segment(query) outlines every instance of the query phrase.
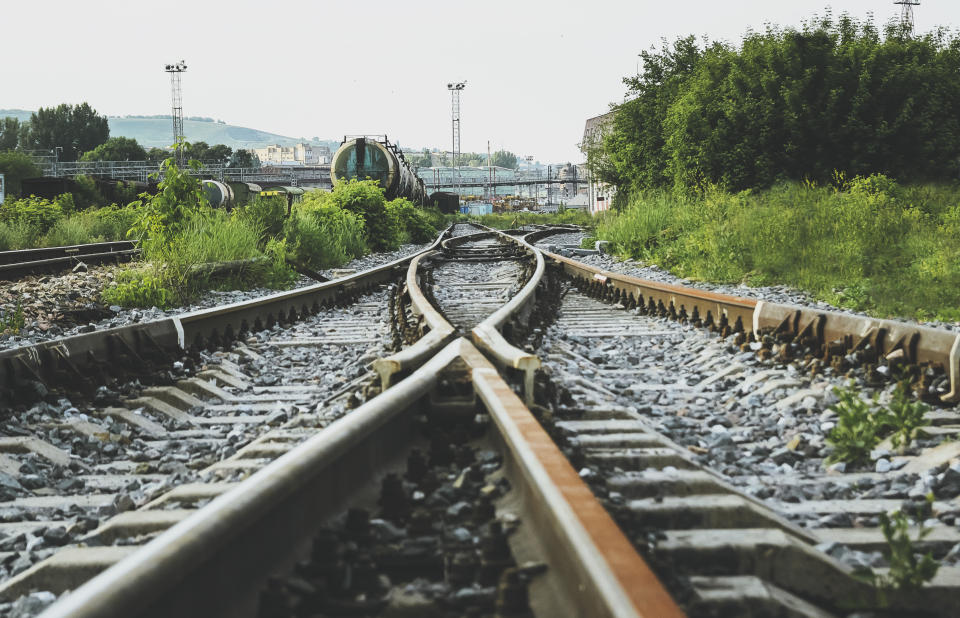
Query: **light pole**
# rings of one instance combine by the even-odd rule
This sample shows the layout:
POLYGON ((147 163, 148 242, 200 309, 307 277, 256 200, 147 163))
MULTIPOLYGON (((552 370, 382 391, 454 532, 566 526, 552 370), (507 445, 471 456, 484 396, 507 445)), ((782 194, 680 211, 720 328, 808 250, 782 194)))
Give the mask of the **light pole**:
POLYGON ((460 152, 460 92, 466 87, 466 81, 460 82, 452 82, 447 84, 447 88, 451 93, 452 138, 452 159, 454 191, 459 197, 459 175, 458 160, 460 152))

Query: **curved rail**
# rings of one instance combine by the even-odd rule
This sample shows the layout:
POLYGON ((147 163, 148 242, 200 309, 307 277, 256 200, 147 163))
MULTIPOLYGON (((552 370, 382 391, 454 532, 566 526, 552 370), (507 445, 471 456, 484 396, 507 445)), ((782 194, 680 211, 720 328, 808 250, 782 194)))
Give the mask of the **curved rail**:
POLYGON ((418 255, 411 261, 406 273, 406 289, 414 311, 430 330, 412 345, 390 356, 374 360, 373 366, 381 378, 381 387, 384 391, 389 387, 394 375, 418 367, 439 351, 455 333, 455 329, 432 305, 424 295, 419 286, 418 271, 421 260, 427 259, 437 252, 431 250, 418 255))
POLYGON ((540 357, 511 345, 500 333, 509 320, 524 320, 529 314, 536 300, 536 289, 540 284, 546 267, 542 253, 524 240, 503 234, 502 237, 521 244, 535 256, 536 264, 534 272, 522 289, 504 305, 471 330, 471 337, 476 345, 489 354, 497 364, 521 371, 524 375, 524 401, 529 405, 533 403, 535 371, 541 367, 540 357))

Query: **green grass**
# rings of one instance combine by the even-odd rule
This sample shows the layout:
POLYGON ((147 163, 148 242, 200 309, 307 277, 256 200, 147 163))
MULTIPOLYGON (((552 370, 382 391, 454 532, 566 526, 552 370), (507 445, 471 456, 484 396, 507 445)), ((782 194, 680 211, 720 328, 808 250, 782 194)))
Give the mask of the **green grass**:
POLYGON ((137 214, 133 207, 120 207, 115 205, 76 212, 61 208, 58 203, 38 198, 9 201, 0 212, 0 251, 82 244, 126 239, 126 233, 137 214))
POLYGON ((608 241, 618 255, 657 263, 683 277, 720 282, 744 282, 754 285, 786 284, 807 291, 820 300, 883 317, 895 316, 960 320, 960 185, 901 186, 880 175, 843 182, 840 190, 803 183, 784 183, 768 190, 730 193, 713 188, 693 197, 659 191, 633 195, 621 212, 598 219, 595 236, 608 241))

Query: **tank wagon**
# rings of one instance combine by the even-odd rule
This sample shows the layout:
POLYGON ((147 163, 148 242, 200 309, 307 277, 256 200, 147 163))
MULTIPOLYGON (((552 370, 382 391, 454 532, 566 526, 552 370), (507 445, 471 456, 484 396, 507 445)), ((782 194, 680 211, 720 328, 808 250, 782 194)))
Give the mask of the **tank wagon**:
POLYGON ((345 137, 341 145, 332 157, 330 173, 333 186, 348 179, 370 179, 379 181, 379 186, 385 190, 385 197, 389 200, 402 197, 409 199, 419 205, 424 205, 427 197, 424 184, 405 159, 401 151, 387 140, 385 136, 361 136, 357 137, 345 137))

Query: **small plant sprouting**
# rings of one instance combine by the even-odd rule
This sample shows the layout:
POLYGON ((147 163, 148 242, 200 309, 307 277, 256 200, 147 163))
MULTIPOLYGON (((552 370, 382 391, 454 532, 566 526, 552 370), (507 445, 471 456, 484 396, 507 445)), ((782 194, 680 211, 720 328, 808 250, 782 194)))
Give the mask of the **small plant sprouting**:
MULTIPOLYGON (((915 590, 922 588, 923 584, 932 580, 938 571, 940 566, 929 552, 919 557, 915 550, 914 543, 920 541, 930 533, 932 529, 920 525, 916 541, 911 540, 909 535, 910 519, 906 513, 897 511, 888 516, 885 512, 880 515, 881 528, 887 544, 887 550, 890 567, 888 573, 881 575, 876 574, 872 569, 867 569, 858 576, 875 587, 880 605, 887 606, 887 595, 890 591, 915 590)), ((933 502, 933 494, 928 494, 926 498, 929 504, 933 502)))
POLYGON ((867 462, 870 453, 881 440, 880 431, 882 426, 876 417, 876 412, 870 402, 862 400, 852 384, 845 388, 834 388, 834 392, 840 400, 832 407, 838 416, 835 427, 830 431, 827 441, 835 450, 826 461, 830 463, 841 462, 856 464, 867 462))
POLYGON ((895 431, 891 436, 891 443, 896 448, 907 447, 916 436, 918 430, 926 424, 924 416, 930 407, 920 401, 914 400, 910 394, 909 381, 899 381, 893 393, 884 421, 895 431))
POLYGON ((826 441, 835 449, 827 461, 831 463, 840 461, 852 464, 860 464, 868 461, 870 453, 884 437, 890 436, 894 448, 905 448, 914 440, 919 429, 926 424, 925 415, 930 407, 922 402, 914 400, 910 393, 909 380, 901 380, 897 384, 888 407, 879 406, 876 395, 871 403, 862 399, 852 385, 845 388, 835 388, 834 392, 841 400, 831 408, 838 414, 837 423, 828 436, 826 441))
POLYGON ((0 332, 4 332, 8 331, 16 335, 25 325, 26 321, 21 303, 18 301, 15 311, 9 312, 6 311, 0 314, 0 332))

